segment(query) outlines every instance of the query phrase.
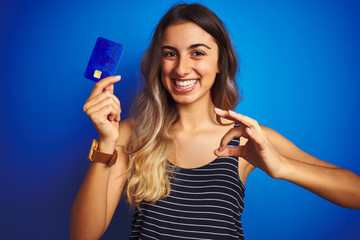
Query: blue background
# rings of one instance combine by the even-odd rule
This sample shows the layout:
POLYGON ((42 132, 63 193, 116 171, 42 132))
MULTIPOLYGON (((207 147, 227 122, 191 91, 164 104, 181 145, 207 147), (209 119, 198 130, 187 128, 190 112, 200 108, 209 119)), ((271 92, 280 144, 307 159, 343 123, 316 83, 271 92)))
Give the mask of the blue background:
MULTIPOLYGON (((92 139, 98 136, 91 122, 83 112, 82 107, 95 83, 82 77, 97 37, 101 36, 122 43, 125 47, 117 73, 122 75, 122 79, 115 87, 115 93, 122 103, 124 119, 136 93, 140 58, 149 43, 152 31, 160 18, 176 1, 108 1, 78 0, 48 1, 2 0, 0 11, 0 117, 1 130, 0 193, 0 239, 69 239, 69 215, 72 202, 89 166, 86 160, 92 139)), ((315 156, 360 174, 359 148, 360 62, 360 2, 356 0, 305 0, 287 1, 265 0, 217 1, 202 1, 224 21, 231 35, 240 58, 239 84, 244 97, 237 110, 278 131, 305 151, 315 156)), ((360 211, 340 208, 288 182, 272 179, 259 170, 255 170, 249 177, 246 184, 245 211, 242 218, 246 239, 359 239, 360 235, 360 211)), ((131 222, 131 213, 127 204, 121 203, 108 230, 102 239, 127 239, 131 222)))

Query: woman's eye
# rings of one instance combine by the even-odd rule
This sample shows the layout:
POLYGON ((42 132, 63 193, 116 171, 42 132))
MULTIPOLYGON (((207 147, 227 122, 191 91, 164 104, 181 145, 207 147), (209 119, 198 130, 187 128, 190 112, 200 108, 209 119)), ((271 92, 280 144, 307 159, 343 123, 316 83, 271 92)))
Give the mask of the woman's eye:
POLYGON ((199 51, 195 51, 191 54, 194 56, 204 56, 205 54, 203 52, 199 51))
POLYGON ((174 52, 166 52, 162 55, 165 57, 175 57, 176 55, 176 53, 174 52))

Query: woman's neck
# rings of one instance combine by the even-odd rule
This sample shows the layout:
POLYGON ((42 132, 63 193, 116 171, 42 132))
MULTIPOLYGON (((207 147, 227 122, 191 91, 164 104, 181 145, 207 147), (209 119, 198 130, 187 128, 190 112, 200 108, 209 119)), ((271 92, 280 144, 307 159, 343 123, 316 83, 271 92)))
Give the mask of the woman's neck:
POLYGON ((193 131, 201 130, 210 126, 217 124, 215 115, 214 110, 214 105, 212 101, 211 101, 192 103, 194 104, 177 104, 177 108, 180 118, 176 128, 179 129, 193 131))

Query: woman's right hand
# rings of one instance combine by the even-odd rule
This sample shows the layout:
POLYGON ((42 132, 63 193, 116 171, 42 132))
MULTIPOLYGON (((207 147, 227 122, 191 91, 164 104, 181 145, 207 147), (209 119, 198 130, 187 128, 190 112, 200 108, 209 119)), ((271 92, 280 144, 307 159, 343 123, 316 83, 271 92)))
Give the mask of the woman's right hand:
POLYGON ((110 76, 103 79, 96 83, 89 97, 86 101, 83 107, 84 112, 89 116, 97 130, 99 135, 99 143, 101 143, 115 147, 117 141, 119 136, 118 132, 119 128, 120 115, 121 111, 120 102, 117 97, 113 93, 114 87, 114 83, 120 81, 120 76, 110 76))

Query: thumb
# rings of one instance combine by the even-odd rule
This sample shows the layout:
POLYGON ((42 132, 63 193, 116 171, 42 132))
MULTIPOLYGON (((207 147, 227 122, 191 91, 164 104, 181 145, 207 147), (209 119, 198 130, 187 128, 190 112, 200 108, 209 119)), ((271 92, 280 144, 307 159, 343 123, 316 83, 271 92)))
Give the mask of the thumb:
MULTIPOLYGON (((105 91, 110 91, 113 95, 114 91, 114 82, 112 82, 112 83, 105 87, 104 90, 105 91)), ((116 76, 114 76, 119 78, 117 79, 116 80, 117 83, 120 79, 121 81, 121 76, 116 76)))
POLYGON ((231 147, 226 147, 222 149, 219 148, 215 149, 214 154, 219 157, 224 157, 239 156, 241 155, 242 147, 243 146, 235 146, 231 147))
POLYGON ((104 88, 104 91, 110 91, 113 95, 114 89, 114 84, 113 83, 104 88))

